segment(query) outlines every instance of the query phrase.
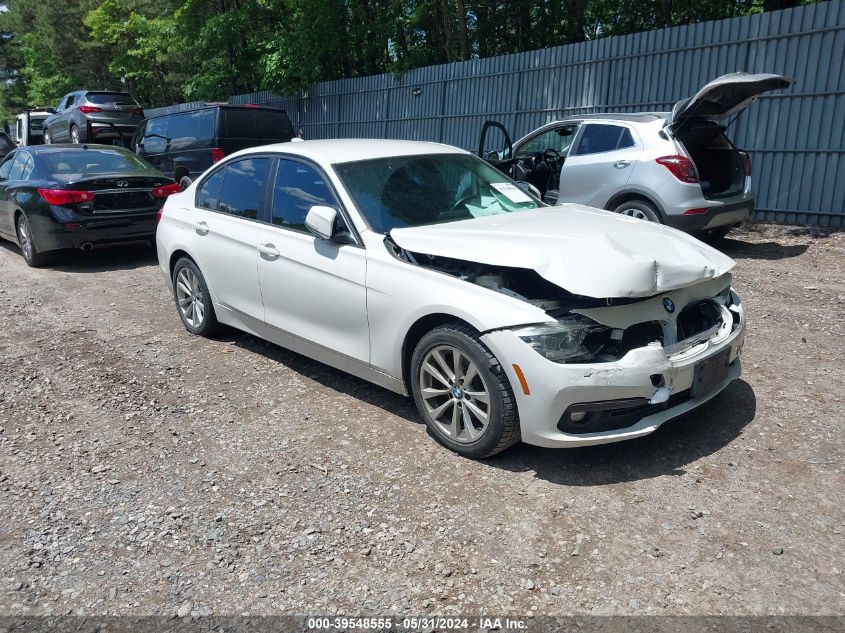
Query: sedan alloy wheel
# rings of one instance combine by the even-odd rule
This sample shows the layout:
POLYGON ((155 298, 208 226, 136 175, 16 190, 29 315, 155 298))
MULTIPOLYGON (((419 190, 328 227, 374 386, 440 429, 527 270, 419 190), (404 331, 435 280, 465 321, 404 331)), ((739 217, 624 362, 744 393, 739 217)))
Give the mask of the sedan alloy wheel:
POLYGON ((188 267, 184 267, 179 270, 176 279, 176 293, 179 309, 185 321, 193 328, 200 328, 203 324, 205 314, 203 293, 199 283, 199 280, 195 273, 188 267))

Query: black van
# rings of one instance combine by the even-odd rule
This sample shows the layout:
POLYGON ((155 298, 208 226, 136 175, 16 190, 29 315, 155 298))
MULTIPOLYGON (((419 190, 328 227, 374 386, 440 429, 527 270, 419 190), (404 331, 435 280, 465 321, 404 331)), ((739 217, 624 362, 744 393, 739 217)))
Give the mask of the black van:
POLYGON ((134 151, 144 158, 162 173, 178 181, 185 176, 194 179, 213 164, 232 152, 254 146, 290 141, 294 133, 292 124, 285 110, 253 106, 214 105, 150 118, 140 124, 133 140, 134 151))

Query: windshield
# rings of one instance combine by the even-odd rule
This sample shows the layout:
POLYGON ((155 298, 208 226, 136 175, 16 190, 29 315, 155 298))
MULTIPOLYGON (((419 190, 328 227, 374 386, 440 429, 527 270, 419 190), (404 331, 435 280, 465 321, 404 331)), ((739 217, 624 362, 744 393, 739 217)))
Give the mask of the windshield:
POLYGON ((38 169, 39 173, 47 174, 61 181, 69 182, 88 175, 121 173, 122 174, 135 174, 154 171, 152 167, 146 161, 127 151, 116 149, 89 149, 73 148, 69 149, 39 152, 38 157, 39 164, 38 169))
POLYGON ((499 172, 473 156, 462 154, 427 154, 366 160, 335 165, 335 170, 369 225, 375 232, 386 233, 395 228, 408 227, 449 222, 538 208, 541 204, 523 191, 499 172))

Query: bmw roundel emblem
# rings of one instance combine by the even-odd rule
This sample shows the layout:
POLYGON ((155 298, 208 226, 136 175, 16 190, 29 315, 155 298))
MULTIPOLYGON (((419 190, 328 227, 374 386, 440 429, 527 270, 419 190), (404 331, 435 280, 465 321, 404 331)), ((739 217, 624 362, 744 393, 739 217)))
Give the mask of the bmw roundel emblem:
POLYGON ((675 311, 675 305, 673 301, 668 297, 664 297, 662 300, 663 305, 667 312, 672 313, 675 311))

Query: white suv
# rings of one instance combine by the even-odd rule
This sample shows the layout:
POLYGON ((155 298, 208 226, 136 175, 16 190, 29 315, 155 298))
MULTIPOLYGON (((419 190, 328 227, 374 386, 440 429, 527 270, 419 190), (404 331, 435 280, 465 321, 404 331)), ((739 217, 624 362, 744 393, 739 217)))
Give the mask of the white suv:
POLYGON ((731 122, 763 92, 789 87, 791 80, 778 75, 734 73, 709 82, 693 97, 677 103, 671 113, 648 112, 632 114, 610 113, 573 116, 545 125, 510 145, 507 132, 499 123, 488 122, 482 132, 480 155, 518 181, 527 182, 536 187, 547 203, 575 202, 673 226, 687 231, 722 236, 733 226, 752 216, 755 202, 751 184, 751 163, 748 153, 737 149, 724 133, 731 122), (505 133, 506 146, 502 155, 484 152, 485 134, 490 127, 498 127, 505 133))

